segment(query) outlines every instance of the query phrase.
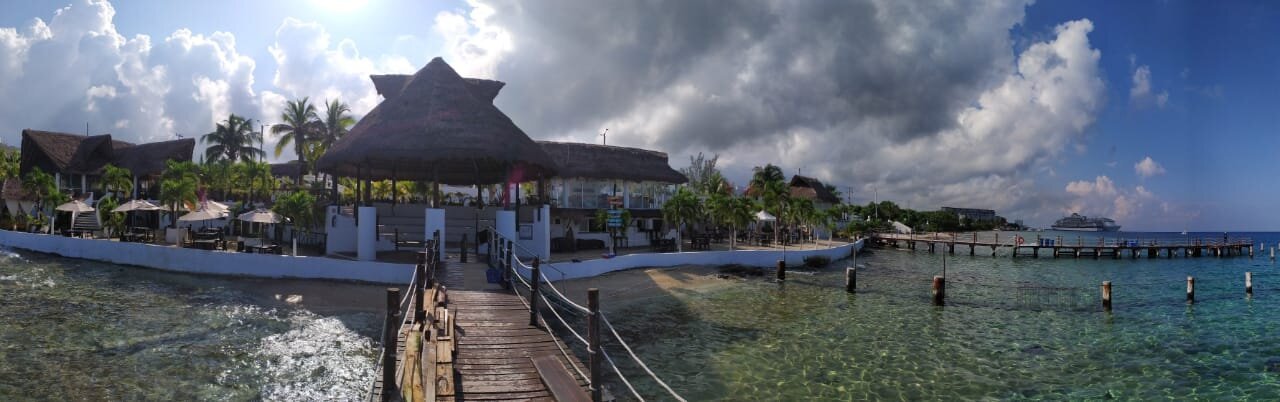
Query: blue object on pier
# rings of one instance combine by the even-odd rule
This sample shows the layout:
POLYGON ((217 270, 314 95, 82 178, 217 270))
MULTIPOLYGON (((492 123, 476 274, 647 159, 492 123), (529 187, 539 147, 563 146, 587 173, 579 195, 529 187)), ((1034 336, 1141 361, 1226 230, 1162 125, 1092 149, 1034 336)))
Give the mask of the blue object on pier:
POLYGON ((502 278, 501 271, 495 268, 487 268, 486 273, 487 283, 502 283, 502 278))

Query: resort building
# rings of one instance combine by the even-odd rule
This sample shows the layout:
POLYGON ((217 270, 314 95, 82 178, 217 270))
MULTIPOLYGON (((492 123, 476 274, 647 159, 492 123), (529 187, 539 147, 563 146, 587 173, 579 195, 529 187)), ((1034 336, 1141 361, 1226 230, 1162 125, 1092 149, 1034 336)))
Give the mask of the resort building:
POLYGON ((557 174, 550 182, 550 190, 552 251, 582 248, 565 242, 583 243, 587 247, 604 245, 611 239, 604 222, 599 221, 598 211, 617 208, 629 211, 630 219, 619 234, 621 244, 627 246, 647 246, 650 239, 666 230, 662 223, 661 205, 674 193, 675 185, 689 181, 684 175, 669 166, 667 153, 636 148, 579 143, 540 141, 539 143, 556 165, 557 174))
POLYGON ((154 183, 163 171, 167 160, 191 161, 195 144, 195 139, 182 139, 141 144, 137 144, 116 140, 109 134, 91 136, 27 129, 22 131, 20 174, 24 175, 36 167, 54 176, 59 190, 77 198, 84 198, 91 204, 94 197, 92 191, 96 186, 105 166, 109 164, 128 169, 133 173, 135 183, 132 198, 157 198, 159 189, 154 183))
POLYGON ((994 210, 986 209, 967 208, 943 207, 940 209, 944 212, 955 214, 959 220, 967 220, 973 222, 995 222, 998 218, 994 210))

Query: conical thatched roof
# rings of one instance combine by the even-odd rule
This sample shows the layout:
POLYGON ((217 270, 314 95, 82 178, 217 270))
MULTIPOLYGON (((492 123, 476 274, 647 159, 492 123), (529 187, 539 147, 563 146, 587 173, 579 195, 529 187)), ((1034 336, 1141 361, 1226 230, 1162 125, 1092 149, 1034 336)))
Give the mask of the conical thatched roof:
POLYGON ((555 166, 548 155, 491 102, 503 84, 497 81, 464 79, 440 58, 436 58, 413 76, 372 76, 375 86, 385 99, 362 119, 316 163, 322 172, 348 177, 367 176, 377 180, 395 178, 402 180, 438 180, 445 184, 459 185, 499 183, 505 180, 509 167, 523 180, 553 176, 555 166), (357 169, 365 169, 362 176, 357 169))
POLYGON ((688 179, 682 174, 669 166, 667 153, 636 148, 579 143, 539 141, 539 143, 556 164, 558 178, 584 178, 632 181, 649 181, 678 184, 687 183, 688 179))

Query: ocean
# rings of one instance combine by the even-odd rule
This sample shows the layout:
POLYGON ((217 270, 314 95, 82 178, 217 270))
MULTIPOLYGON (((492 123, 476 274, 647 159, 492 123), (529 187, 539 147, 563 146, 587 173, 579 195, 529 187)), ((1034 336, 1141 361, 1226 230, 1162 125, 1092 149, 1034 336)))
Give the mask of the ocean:
POLYGON ((352 400, 364 398, 374 377, 377 346, 373 339, 381 332, 383 314, 379 309, 384 287, 330 282, 226 278, 189 275, 18 251, 4 251, 0 253, 0 400, 352 400))
MULTIPOLYGON (((683 292, 611 313, 615 323, 649 365, 689 400, 772 400, 1141 399, 1280 399, 1280 267, 1261 251, 1256 257, 1131 259, 1053 258, 1043 251, 1040 258, 1010 258, 1007 251, 968 256, 967 247, 957 247, 956 255, 947 257, 946 306, 937 308, 930 303, 931 278, 942 273, 943 255, 920 250, 873 248, 858 256, 857 293, 844 293, 844 268, 856 262, 847 259, 818 270, 793 269, 781 285, 769 274, 710 292, 683 292), (1101 308, 1100 282, 1113 281, 1113 312, 1101 308), (1196 277, 1196 303, 1186 303, 1186 276, 1196 277), (1245 296, 1244 272, 1253 272, 1254 295, 1245 296)), ((1122 232, 1079 236, 1178 239, 1182 234, 1122 232)), ((1230 233, 1231 238, 1248 237, 1275 247, 1280 233, 1230 233)), ((661 390, 650 381, 639 380, 643 395, 661 395, 661 390)), ((1058 236, 1056 232, 1022 233, 1028 238, 1058 236)), ((1221 239, 1222 232, 1185 235, 1221 239)))

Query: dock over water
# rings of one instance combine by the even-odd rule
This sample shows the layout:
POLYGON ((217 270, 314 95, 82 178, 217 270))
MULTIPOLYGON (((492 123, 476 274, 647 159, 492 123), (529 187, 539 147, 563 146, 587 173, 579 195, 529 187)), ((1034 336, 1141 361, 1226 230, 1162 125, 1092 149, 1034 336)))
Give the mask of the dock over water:
POLYGON ((1149 258, 1202 257, 1254 256, 1255 246, 1252 239, 1247 237, 1195 238, 1175 240, 1117 236, 1113 238, 1105 237, 1087 240, 1080 236, 1036 236, 1032 238, 1014 233, 1004 234, 998 232, 990 233, 873 234, 873 241, 883 246, 916 250, 923 246, 931 253, 942 247, 945 252, 954 255, 957 247, 971 255, 976 255, 980 249, 996 258, 998 250, 1007 250, 1010 257, 1041 257, 1041 250, 1049 251, 1049 256, 1078 258, 1083 257, 1137 258, 1144 255, 1149 258))
POLYGON ((663 397, 685 401, 642 362, 601 311, 597 289, 588 289, 587 306, 578 305, 561 293, 541 272, 541 263, 535 258, 528 265, 513 253, 514 242, 495 236, 491 254, 472 256, 470 264, 464 254, 445 262, 434 249, 440 237, 428 240, 426 251, 420 252, 415 275, 403 297, 398 289, 388 289, 388 311, 379 371, 369 395, 369 401, 521 400, 598 401, 613 399, 605 388, 606 374, 638 400, 644 399, 613 360, 627 358, 667 392, 663 397), (607 349, 626 354, 611 358, 607 349), (585 349, 586 360, 577 356, 585 349))

